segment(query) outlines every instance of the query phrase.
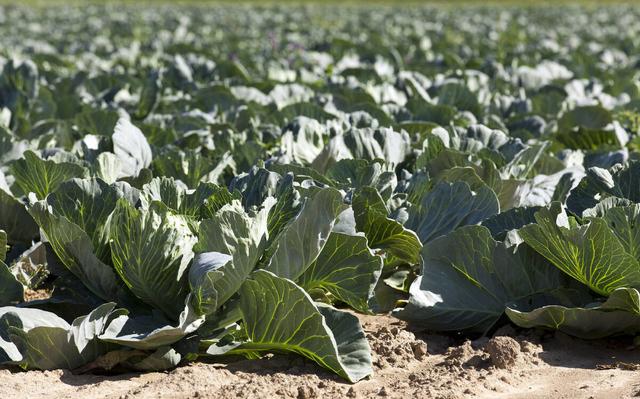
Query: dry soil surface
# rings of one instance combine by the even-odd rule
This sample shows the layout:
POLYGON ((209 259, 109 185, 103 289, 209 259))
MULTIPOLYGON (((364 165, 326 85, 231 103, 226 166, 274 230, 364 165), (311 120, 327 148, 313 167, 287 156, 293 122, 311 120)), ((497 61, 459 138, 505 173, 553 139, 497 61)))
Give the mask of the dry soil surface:
POLYGON ((0 398, 125 398, 129 399, 152 398, 301 398, 466 398, 628 398, 640 396, 640 349, 632 349, 630 341, 619 339, 590 342, 573 339, 565 335, 532 331, 516 331, 509 327, 499 330, 493 338, 470 341, 454 336, 431 335, 407 331, 403 323, 389 317, 361 316, 362 321, 373 349, 375 374, 371 379, 350 385, 302 358, 278 355, 260 360, 240 360, 224 364, 200 362, 183 366, 168 372, 109 375, 75 375, 66 370, 21 372, 13 369, 0 369, 0 398))

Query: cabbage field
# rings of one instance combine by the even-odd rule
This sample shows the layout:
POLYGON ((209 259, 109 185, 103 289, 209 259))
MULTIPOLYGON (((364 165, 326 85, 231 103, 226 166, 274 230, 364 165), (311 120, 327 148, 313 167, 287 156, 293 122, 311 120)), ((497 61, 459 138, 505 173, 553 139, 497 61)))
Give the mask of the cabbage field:
POLYGON ((363 317, 392 317, 411 330, 478 339, 505 328, 559 331, 582 340, 640 334, 640 10, 632 6, 582 7, 493 7, 291 6, 128 6, 0 7, 0 359, 3 366, 43 370, 68 369, 78 373, 169 370, 191 362, 224 362, 241 356, 256 360, 274 352, 296 354, 350 383, 373 377, 374 369, 369 339, 360 322, 363 317))

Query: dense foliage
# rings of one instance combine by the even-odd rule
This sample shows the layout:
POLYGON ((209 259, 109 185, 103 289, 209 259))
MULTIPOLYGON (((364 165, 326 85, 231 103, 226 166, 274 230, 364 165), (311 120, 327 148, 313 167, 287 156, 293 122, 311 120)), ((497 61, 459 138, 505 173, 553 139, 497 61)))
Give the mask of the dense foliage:
POLYGON ((431 8, 268 8, 224 7, 0 8, 0 259, 0 363, 38 369, 67 368, 85 372, 99 368, 165 369, 201 357, 240 355, 255 358, 269 352, 295 352, 355 383, 373 372, 368 342, 354 312, 391 314, 427 330, 484 334, 504 323, 561 330, 579 337, 591 338, 640 332, 640 12, 632 8, 441 9, 431 8), (32 300, 34 289, 51 296, 32 300))

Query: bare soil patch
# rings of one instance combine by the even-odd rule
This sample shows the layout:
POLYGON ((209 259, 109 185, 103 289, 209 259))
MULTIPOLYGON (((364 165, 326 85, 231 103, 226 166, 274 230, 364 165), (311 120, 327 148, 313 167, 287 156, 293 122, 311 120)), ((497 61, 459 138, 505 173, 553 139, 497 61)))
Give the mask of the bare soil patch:
POLYGON ((418 333, 407 330, 404 323, 386 316, 360 316, 373 349, 375 377, 352 386, 301 357, 278 355, 259 360, 237 360, 229 363, 201 362, 185 365, 169 372, 135 373, 116 375, 74 375, 68 370, 20 372, 14 369, 0 369, 0 398, 107 398, 111 399, 172 398, 267 398, 274 397, 304 399, 315 398, 435 398, 448 399, 474 397, 479 398, 516 398, 520 399, 549 398, 631 398, 640 395, 640 374, 637 365, 640 360, 640 350, 631 348, 631 340, 622 338, 591 342, 574 339, 563 334, 534 331, 516 331, 509 327, 499 330, 491 339, 483 338, 472 341, 453 336, 418 333))

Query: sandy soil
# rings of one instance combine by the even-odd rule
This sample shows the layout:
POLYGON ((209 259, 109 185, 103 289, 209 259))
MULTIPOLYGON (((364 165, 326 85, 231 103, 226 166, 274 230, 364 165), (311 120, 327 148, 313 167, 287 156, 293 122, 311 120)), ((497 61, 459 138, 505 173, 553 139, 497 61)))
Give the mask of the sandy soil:
POLYGON ((115 375, 74 375, 68 370, 22 372, 11 369, 0 369, 0 398, 113 398, 117 399, 164 398, 266 398, 277 397, 302 399, 313 398, 365 398, 376 397, 399 398, 516 398, 520 399, 547 398, 628 398, 640 396, 640 349, 632 349, 630 340, 620 339, 590 342, 573 339, 565 335, 532 331, 516 331, 509 327, 499 330, 492 339, 483 338, 475 341, 467 341, 455 336, 431 335, 406 331, 403 323, 388 317, 361 316, 374 353, 375 376, 352 386, 303 359, 280 355, 258 360, 239 360, 225 364, 200 362, 183 366, 169 372, 115 375))

